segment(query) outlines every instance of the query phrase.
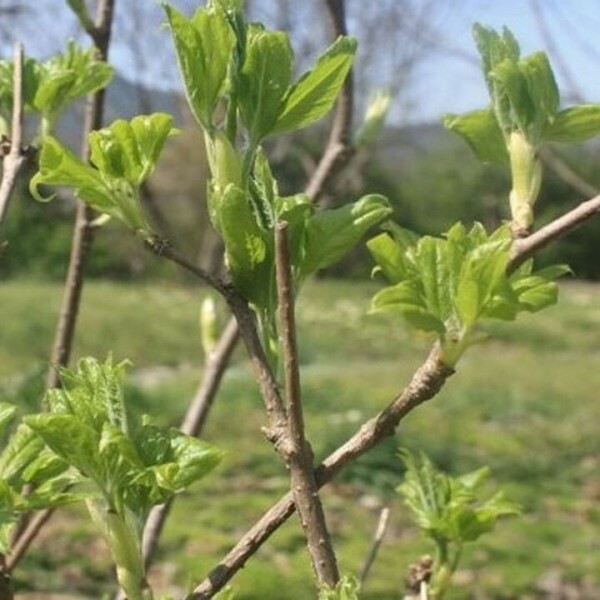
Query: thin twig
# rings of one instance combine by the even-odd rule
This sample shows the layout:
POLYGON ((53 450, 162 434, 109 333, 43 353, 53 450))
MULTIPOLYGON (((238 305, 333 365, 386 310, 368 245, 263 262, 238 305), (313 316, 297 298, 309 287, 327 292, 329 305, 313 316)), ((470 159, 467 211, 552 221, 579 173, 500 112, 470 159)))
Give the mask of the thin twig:
POLYGON ((6 562, 6 568, 8 573, 12 572, 28 550, 30 546, 36 538, 41 530, 53 514, 53 509, 46 509, 33 516, 19 537, 15 541, 12 547, 6 562))
MULTIPOLYGON (((352 123, 354 87, 352 70, 350 70, 336 104, 334 115, 328 141, 324 152, 306 188, 306 193, 313 201, 317 202, 324 192, 327 185, 332 179, 351 158, 355 150, 351 143, 351 127, 352 123)), ((326 0, 326 5, 333 27, 334 37, 347 35, 345 8, 344 0, 326 0)))
POLYGON ((305 436, 304 421, 302 405, 296 333, 293 284, 288 237, 288 225, 285 221, 275 225, 276 270, 280 335, 284 362, 285 388, 287 403, 287 428, 286 443, 280 445, 280 451, 290 470, 291 490, 305 536, 314 571, 318 582, 323 585, 334 587, 339 580, 339 572, 337 562, 314 475, 313 452, 305 436))
POLYGON ((532 234, 525 238, 515 240, 513 244, 513 250, 511 259, 507 267, 508 272, 512 272, 521 264, 541 249, 578 227, 590 218, 599 213, 600 213, 600 194, 591 199, 583 202, 573 209, 532 234))
MULTIPOLYGON (((330 481, 340 470, 392 434, 400 421, 416 407, 433 397, 440 391, 448 377, 454 372, 440 361, 439 349, 436 344, 424 363, 415 373, 406 388, 382 411, 361 426, 359 430, 345 443, 325 459, 315 471, 316 482, 319 487, 330 481)), ((208 600, 224 587, 237 572, 258 549, 294 512, 293 493, 289 492, 267 511, 245 535, 241 537, 234 547, 195 589, 185 600, 208 600)))
MULTIPOLYGON (((239 333, 237 322, 232 318, 227 325, 220 338, 213 352, 208 355, 204 367, 202 380, 184 418, 181 429, 186 435, 198 436, 202 433, 231 356, 237 344, 239 333)), ((143 551, 146 568, 151 564, 163 527, 171 508, 172 502, 155 507, 150 513, 144 530, 143 551)))
POLYGON ((375 561, 380 547, 382 543, 389 521, 390 509, 386 506, 381 510, 378 522, 370 549, 360 574, 359 579, 361 589, 363 588, 375 561))
POLYGON ((10 149, 3 161, 2 181, 0 185, 0 225, 5 218, 10 200, 16 183, 18 175, 26 161, 26 156, 22 148, 24 100, 23 95, 23 67, 24 53, 22 44, 16 43, 14 51, 13 80, 13 99, 10 149))
POLYGON ((584 179, 577 173, 559 156, 554 152, 548 148, 540 148, 539 153, 542 162, 555 172, 562 180, 568 184, 578 192, 585 197, 594 196, 600 193, 600 189, 584 179))

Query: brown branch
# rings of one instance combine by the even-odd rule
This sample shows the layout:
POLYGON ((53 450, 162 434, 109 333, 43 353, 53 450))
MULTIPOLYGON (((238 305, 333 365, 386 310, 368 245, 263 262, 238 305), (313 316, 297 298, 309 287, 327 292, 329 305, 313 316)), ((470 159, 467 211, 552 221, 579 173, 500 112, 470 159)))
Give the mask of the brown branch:
MULTIPOLYGON (((57 324, 50 360, 51 367, 46 377, 46 388, 50 389, 60 385, 57 367, 67 365, 70 359, 81 299, 84 275, 84 270, 93 241, 94 228, 92 224, 95 214, 83 201, 78 201, 75 220, 69 264, 65 284, 65 290, 57 324)), ((95 29, 88 32, 93 39, 98 60, 106 61, 108 56, 115 0, 100 0, 98 4, 95 29)), ((105 91, 101 89, 90 96, 87 102, 81 155, 87 159, 89 153, 88 140, 89 133, 102 127, 104 111, 105 91)))
POLYGON ((507 270, 511 272, 541 249, 578 227, 590 218, 599 213, 600 213, 600 195, 593 198, 582 203, 567 213, 556 219, 544 227, 525 238, 515 240, 513 244, 513 251, 507 270))
POLYGON ((23 120, 24 103, 23 94, 23 69, 24 53, 22 44, 16 44, 14 51, 13 78, 13 96, 12 119, 10 149, 3 162, 2 180, 0 184, 0 224, 5 220, 8 207, 19 173, 26 161, 26 156, 22 148, 23 120))
POLYGON ((372 544, 360 574, 359 579, 361 589, 363 588, 367 578, 375 561, 389 522, 390 509, 386 506, 381 511, 376 530, 374 535, 372 544))
POLYGON ((582 195, 586 197, 590 196, 594 196, 600 193, 600 189, 590 183, 584 179, 577 173, 559 156, 554 152, 548 148, 541 148, 538 152, 543 163, 551 169, 566 183, 582 195))
MULTIPOLYGON (((324 192, 328 184, 353 155, 355 150, 350 141, 354 99, 353 72, 350 70, 337 102, 327 145, 318 165, 306 187, 306 193, 313 201, 317 202, 324 192)), ((326 6, 333 26, 334 38, 347 34, 345 7, 345 0, 326 0, 326 6)))
POLYGON ((305 536, 314 571, 318 582, 329 587, 334 587, 339 580, 339 571, 317 486, 314 473, 313 452, 305 436, 296 335, 293 283, 288 237, 288 225, 285 221, 275 225, 276 269, 280 336, 283 355, 287 406, 287 428, 286 443, 280 445, 281 455, 290 468, 291 490, 305 536))
MULTIPOLYGON (((46 378, 46 388, 50 389, 60 385, 58 367, 68 364, 70 358, 82 293, 84 269, 93 239, 93 211, 80 201, 77 206, 71 251, 63 298, 55 333, 50 362, 51 367, 46 378)), ((113 18, 115 0, 98 0, 95 30, 90 34, 93 39, 98 59, 105 61, 108 55, 113 18)), ((10 571, 16 566, 44 525, 54 512, 51 508, 38 514, 14 540, 14 545, 7 565, 10 571)), ((87 158, 89 154, 88 136, 91 131, 98 129, 102 126, 104 109, 105 90, 99 90, 87 98, 81 155, 87 158)))
MULTIPOLYGON (((206 358, 202 380, 191 403, 181 426, 181 430, 188 435, 199 436, 203 430, 230 359, 239 339, 239 332, 236 320, 231 319, 220 337, 214 350, 206 358)), ((151 564, 164 524, 170 512, 172 502, 155 507, 150 513, 144 529, 143 550, 146 569, 151 564)))
MULTIPOLYGON (((345 466, 372 448, 388 436, 392 435, 402 419, 416 407, 433 397, 440 391, 448 377, 453 374, 453 370, 441 363, 439 349, 436 344, 423 364, 416 372, 407 386, 384 410, 368 421, 345 443, 324 460, 315 472, 316 482, 319 487, 327 483, 345 466)), ((289 492, 260 518, 254 526, 242 537, 228 554, 191 593, 186 600, 206 600, 213 597, 218 591, 222 589, 235 574, 269 537, 273 533, 285 522, 294 511, 293 493, 289 492)))

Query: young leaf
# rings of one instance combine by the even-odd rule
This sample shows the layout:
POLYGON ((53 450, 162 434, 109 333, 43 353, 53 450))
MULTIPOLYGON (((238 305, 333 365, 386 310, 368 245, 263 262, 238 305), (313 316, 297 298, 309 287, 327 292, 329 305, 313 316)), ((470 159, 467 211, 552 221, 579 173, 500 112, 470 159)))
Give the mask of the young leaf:
POLYGON ((272 131, 280 113, 282 102, 288 90, 291 80, 293 56, 287 33, 265 31, 256 27, 248 32, 246 51, 246 58, 240 73, 239 88, 239 103, 241 114, 253 146, 258 145, 263 138, 272 131))
POLYGON ((333 264, 340 260, 344 254, 354 247, 368 229, 390 216, 392 210, 386 198, 375 193, 364 197, 353 204, 349 204, 337 209, 318 212, 309 220, 306 229, 306 246, 305 255, 300 270, 303 277, 333 264))
POLYGON ((306 127, 324 117, 330 110, 344 82, 353 62, 357 44, 353 38, 345 37, 340 37, 318 60, 314 67, 302 76, 299 80, 290 90, 284 101, 272 133, 278 133, 297 130, 306 127))
POLYGON ((553 121, 546 126, 543 132, 543 139, 547 141, 570 143, 573 142, 582 142, 590 139, 600 134, 600 104, 584 104, 565 109, 557 113, 553 121))
POLYGON ((236 41, 234 33, 221 7, 213 4, 206 8, 201 8, 189 19, 169 4, 163 5, 167 17, 188 102, 195 117, 205 130, 212 131, 214 127, 213 116, 217 103, 224 89, 229 66, 236 41))
POLYGON ((458 115, 449 114, 444 116, 444 127, 463 137, 471 149, 481 161, 492 163, 508 163, 508 155, 503 135, 494 113, 491 109, 485 109, 458 115))
POLYGON ((0 435, 4 434, 5 431, 12 421, 14 417, 16 411, 16 407, 12 404, 4 402, 0 402, 0 435))

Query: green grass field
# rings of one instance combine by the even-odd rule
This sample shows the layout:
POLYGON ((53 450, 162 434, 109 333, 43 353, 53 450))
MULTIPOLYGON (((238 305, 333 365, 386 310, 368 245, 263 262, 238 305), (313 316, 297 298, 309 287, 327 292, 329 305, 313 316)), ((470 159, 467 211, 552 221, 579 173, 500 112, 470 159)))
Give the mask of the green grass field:
MULTIPOLYGON (((503 522, 497 530, 467 552, 450 598, 600 598, 600 287, 575 283, 564 286, 560 305, 538 315, 528 315, 514 324, 492 324, 490 341, 470 350, 440 395, 404 420, 397 435, 347 470, 323 495, 343 571, 357 572, 367 554, 382 505, 391 506, 390 527, 363 596, 365 600, 391 600, 402 597, 403 580, 408 564, 427 551, 394 491, 403 476, 397 450, 399 446, 426 451, 439 466, 455 474, 489 464, 495 477, 492 484, 523 505, 523 517, 503 522)), ((397 393, 426 354, 430 340, 410 335, 400 321, 365 314, 375 285, 317 281, 305 287, 299 308, 300 343, 308 430, 318 458, 333 449, 397 393)), ((260 400, 241 351, 227 375, 205 435, 228 452, 221 469, 182 497, 168 526, 152 578, 163 590, 186 588, 210 569, 232 544, 287 487, 287 474, 259 430, 265 422, 260 400)), ((129 399, 137 408, 168 424, 177 424, 199 380, 202 357, 197 314, 204 291, 193 288, 96 282, 87 283, 75 354, 130 358, 134 364, 128 386, 129 399)), ((0 284, 0 390, 5 398, 31 407, 37 402, 60 295, 59 285, 25 280, 0 284)), ((112 590, 112 575, 105 549, 82 517, 85 511, 71 510, 58 514, 15 576, 21 590, 39 589, 41 596, 96 598, 112 590)), ((233 583, 237 600, 310 600, 315 596, 299 524, 292 518, 260 551, 233 583)))

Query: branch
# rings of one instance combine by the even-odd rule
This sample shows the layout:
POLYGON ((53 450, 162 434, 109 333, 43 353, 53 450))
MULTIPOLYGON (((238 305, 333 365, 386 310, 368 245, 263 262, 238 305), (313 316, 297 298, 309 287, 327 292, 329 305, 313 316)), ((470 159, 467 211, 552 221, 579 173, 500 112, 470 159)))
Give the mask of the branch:
MULTIPOLYGON (((344 467, 369 450, 394 432, 401 420, 416 407, 433 397, 439 392, 448 378, 454 371, 442 363, 439 356, 439 349, 436 344, 423 364, 416 372, 408 385, 386 408, 364 424, 349 440, 330 455, 315 471, 316 483, 320 487, 327 483, 344 467)), ((242 537, 228 554, 193 591, 185 600, 208 600, 224 587, 235 574, 269 537, 273 533, 286 521, 295 509, 292 493, 288 492, 260 518, 254 526, 242 537)))
POLYGON ((275 225, 275 239, 278 313, 284 362, 285 386, 287 402, 287 428, 286 443, 280 445, 280 453, 290 468, 292 494, 299 514, 301 524, 304 531, 315 574, 319 583, 333 588, 339 580, 339 571, 317 486, 313 469, 313 452, 305 436, 303 411, 302 406, 294 308, 293 285, 288 237, 288 223, 282 222, 275 225))
MULTIPOLYGON (((239 338, 239 331, 235 319, 231 319, 222 334, 214 350, 206 358, 202 380, 188 410, 181 426, 181 431, 188 435, 199 436, 203 430, 230 359, 239 338)), ((146 569, 151 564, 164 524, 170 512, 172 501, 154 508, 149 516, 144 529, 143 550, 146 569)))
MULTIPOLYGON (((355 152, 350 140, 354 98, 353 74, 351 69, 337 101, 329 138, 325 151, 306 188, 306 194, 316 203, 322 195, 328 183, 341 169, 348 161, 355 152)), ((326 5, 333 26, 334 38, 347 34, 347 31, 344 0, 326 0, 326 5)))
MULTIPOLYGON (((92 223, 95 216, 93 211, 82 202, 78 201, 69 263, 65 286, 65 290, 55 334, 50 361, 51 366, 46 379, 46 388, 50 389, 60 385, 57 367, 67 365, 70 358, 80 304, 83 285, 84 269, 93 241, 94 230, 92 223)), ((88 32, 94 43, 99 60, 107 61, 112 26, 115 0, 99 0, 94 29, 88 32)), ((89 154, 88 139, 89 133, 102 127, 103 123, 105 90, 101 89, 88 97, 86 108, 85 121, 81 155, 87 159, 89 154)))
POLYGON ((0 185, 0 225, 5 218, 10 200, 16 183, 18 175, 26 161, 26 156, 22 148, 23 120, 24 101, 23 96, 23 44, 16 44, 14 50, 13 81, 13 101, 11 134, 10 149, 3 162, 2 181, 0 185))
POLYGON ((578 227, 590 218, 599 213, 600 213, 600 195, 593 198, 578 205, 578 206, 527 237, 515 240, 513 244, 512 256, 507 267, 508 272, 512 272, 526 260, 532 256, 538 251, 578 227))
POLYGON ((548 148, 540 148, 539 153, 541 160, 559 176, 562 180, 568 184, 578 192, 584 196, 594 196, 600 193, 600 189, 586 181, 577 173, 558 155, 548 148))
POLYGON ((363 588, 372 566, 375 561, 389 522, 390 509, 386 506, 381 511, 379 519, 370 550, 360 574, 359 580, 361 589, 363 588))

